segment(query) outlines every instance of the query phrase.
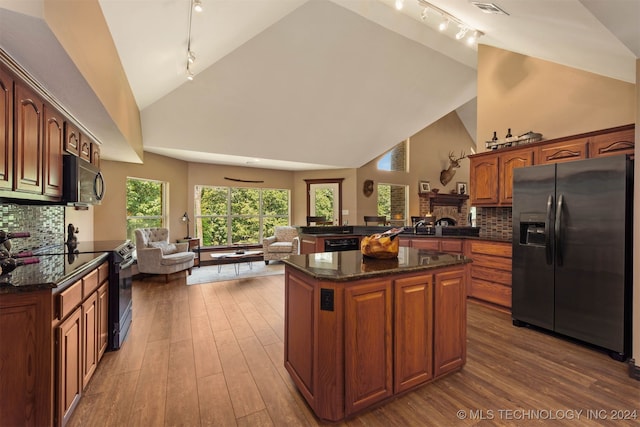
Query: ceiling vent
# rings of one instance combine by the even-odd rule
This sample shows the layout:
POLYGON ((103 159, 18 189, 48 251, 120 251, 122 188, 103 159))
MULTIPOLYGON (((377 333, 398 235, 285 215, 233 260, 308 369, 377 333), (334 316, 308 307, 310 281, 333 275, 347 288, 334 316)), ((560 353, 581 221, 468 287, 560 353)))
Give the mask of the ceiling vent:
POLYGON ((492 3, 480 2, 475 1, 471 1, 471 3, 480 9, 485 13, 490 14, 509 15, 509 14, 496 5, 492 3))

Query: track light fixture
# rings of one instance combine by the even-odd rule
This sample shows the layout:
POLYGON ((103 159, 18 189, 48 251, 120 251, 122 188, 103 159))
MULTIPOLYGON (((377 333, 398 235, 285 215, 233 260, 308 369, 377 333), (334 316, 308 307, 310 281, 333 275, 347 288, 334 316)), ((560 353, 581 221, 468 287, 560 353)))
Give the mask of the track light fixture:
POLYGON ((439 15, 441 20, 437 28, 442 32, 446 31, 451 23, 456 23, 458 30, 455 35, 456 40, 461 40, 466 37, 467 42, 470 46, 474 46, 479 38, 484 34, 482 31, 475 29, 449 13, 425 0, 417 0, 418 4, 423 8, 420 16, 423 21, 428 20, 427 11, 428 10, 439 15))
POLYGON ((402 9, 404 5, 404 0, 395 0, 395 6, 396 10, 402 10, 402 9))
POLYGON ((194 63, 196 58, 195 53, 191 49, 192 27, 192 23, 193 11, 199 12, 203 10, 201 0, 190 0, 189 17, 188 24, 187 45, 186 68, 187 79, 191 82, 194 78, 194 74, 191 68, 194 63))

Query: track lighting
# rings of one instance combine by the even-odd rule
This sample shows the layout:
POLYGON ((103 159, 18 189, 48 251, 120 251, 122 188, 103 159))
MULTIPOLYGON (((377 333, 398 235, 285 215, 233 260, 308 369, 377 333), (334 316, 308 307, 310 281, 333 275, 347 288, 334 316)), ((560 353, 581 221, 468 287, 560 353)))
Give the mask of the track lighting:
POLYGON ((470 46, 474 46, 479 38, 484 34, 483 32, 475 29, 451 14, 425 0, 417 0, 418 4, 423 8, 420 16, 423 21, 428 20, 427 11, 428 10, 440 15, 440 22, 438 26, 439 31, 444 32, 449 28, 450 23, 456 23, 458 30, 454 36, 457 40, 461 40, 467 37, 467 42, 470 46))
POLYGON ((187 54, 187 59, 190 65, 194 63, 196 58, 195 57, 195 53, 190 50, 189 50, 187 54))
POLYGON ((395 8, 398 10, 402 10, 402 9, 404 5, 404 0, 395 0, 395 8))
POLYGON ((192 71, 188 68, 187 69, 187 80, 192 81, 193 81, 194 77, 194 75, 192 71))
POLYGON ((201 0, 193 0, 193 9, 198 13, 203 11, 203 6, 201 0))
POLYGON ((467 32, 468 32, 468 28, 466 27, 460 27, 459 31, 456 33, 455 37, 458 41, 459 40, 465 37, 467 32))
POLYGON ((196 58, 195 53, 191 49, 191 45, 192 23, 193 11, 200 12, 203 10, 201 0, 190 0, 189 17, 188 23, 187 46, 186 69, 187 80, 192 81, 194 78, 194 74, 191 67, 194 63, 196 58))

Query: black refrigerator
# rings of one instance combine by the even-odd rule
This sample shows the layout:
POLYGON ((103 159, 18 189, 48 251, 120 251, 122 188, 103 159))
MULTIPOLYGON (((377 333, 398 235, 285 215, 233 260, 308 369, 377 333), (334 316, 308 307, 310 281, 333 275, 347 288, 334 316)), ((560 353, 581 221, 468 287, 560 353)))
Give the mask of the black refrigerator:
POLYGON ((515 326, 533 325, 606 349, 611 356, 619 360, 625 360, 630 351, 632 280, 632 205, 633 162, 623 155, 514 169, 513 188, 513 243, 512 318, 515 326))

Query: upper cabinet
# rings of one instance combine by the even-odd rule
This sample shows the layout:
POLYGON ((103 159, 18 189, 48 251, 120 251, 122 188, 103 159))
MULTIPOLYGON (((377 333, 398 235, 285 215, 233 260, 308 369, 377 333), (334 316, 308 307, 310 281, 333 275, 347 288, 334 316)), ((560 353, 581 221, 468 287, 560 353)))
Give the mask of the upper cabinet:
POLYGON ((0 67, 0 189, 11 190, 13 183, 13 79, 11 75, 0 67))
POLYGON ((14 131, 16 160, 14 164, 14 191, 26 193, 42 194, 42 184, 43 170, 42 166, 43 156, 43 117, 44 101, 33 91, 21 83, 15 82, 15 127, 14 131))
POLYGON ((529 144, 522 146, 486 152, 470 156, 470 203, 474 206, 511 206, 513 193, 513 169, 534 165, 565 162, 595 157, 624 154, 633 156, 635 144, 635 124, 615 128, 569 137, 529 144))
POLYGON ((65 124, 65 138, 64 147, 65 151, 71 154, 78 156, 80 147, 80 133, 77 127, 71 123, 67 121, 65 124))
POLYGON ((63 190, 62 171, 64 139, 64 120, 62 115, 55 109, 48 105, 44 105, 44 193, 46 196, 61 197, 63 190))

